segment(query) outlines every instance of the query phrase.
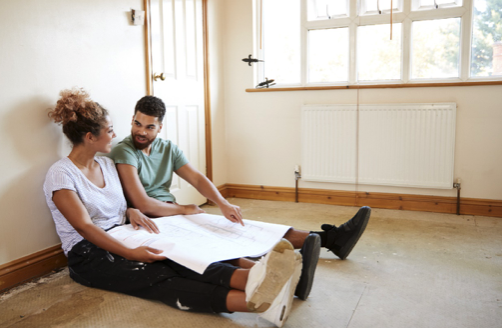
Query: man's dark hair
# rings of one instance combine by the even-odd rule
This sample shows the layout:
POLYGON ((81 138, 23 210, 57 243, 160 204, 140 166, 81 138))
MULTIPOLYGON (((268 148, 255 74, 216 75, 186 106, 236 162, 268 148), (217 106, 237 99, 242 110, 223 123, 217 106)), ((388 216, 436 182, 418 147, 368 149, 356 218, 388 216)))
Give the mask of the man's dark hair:
POLYGON ((139 111, 144 114, 150 116, 157 117, 159 122, 162 123, 166 110, 164 102, 161 99, 154 96, 145 96, 140 99, 137 103, 135 107, 135 115, 139 111))

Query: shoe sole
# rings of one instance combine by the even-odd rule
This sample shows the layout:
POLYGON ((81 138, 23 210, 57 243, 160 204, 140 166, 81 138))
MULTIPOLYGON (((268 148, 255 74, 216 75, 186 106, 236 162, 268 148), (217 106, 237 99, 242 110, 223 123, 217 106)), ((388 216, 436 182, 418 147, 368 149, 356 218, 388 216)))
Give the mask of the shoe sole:
POLYGON ((295 290, 298 283, 300 279, 302 272, 302 257, 300 253, 295 253, 296 258, 295 261, 295 266, 293 274, 281 290, 278 297, 282 297, 281 298, 278 310, 270 309, 270 311, 274 311, 274 313, 263 313, 261 316, 265 319, 273 323, 278 327, 282 327, 286 321, 290 313, 291 313, 295 290))
POLYGON ((289 241, 283 239, 279 243, 275 245, 268 258, 265 276, 260 284, 247 303, 247 308, 252 312, 264 312, 269 308, 273 301, 279 294, 284 286, 291 277, 295 269, 296 256, 293 247, 289 241))
POLYGON ((315 273, 317 265, 319 259, 321 243, 319 235, 315 234, 310 234, 305 241, 305 249, 302 248, 303 264, 301 275, 298 285, 295 292, 295 295, 302 300, 306 300, 308 297, 312 288, 315 273), (309 241, 309 239, 313 239, 313 241, 309 241))
POLYGON ((363 219, 362 224, 357 234, 355 235, 350 239, 349 240, 344 247, 342 247, 339 251, 335 253, 340 259, 345 260, 348 256, 360 238, 366 227, 371 213, 371 208, 367 207, 363 207, 363 209, 367 209, 367 213, 363 219))

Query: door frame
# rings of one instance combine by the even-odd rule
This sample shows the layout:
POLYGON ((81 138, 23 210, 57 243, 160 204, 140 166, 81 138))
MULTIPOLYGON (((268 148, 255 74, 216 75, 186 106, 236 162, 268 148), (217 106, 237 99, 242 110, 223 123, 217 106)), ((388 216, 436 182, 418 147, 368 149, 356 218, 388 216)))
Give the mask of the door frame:
MULTIPOLYGON (((211 121, 210 98, 209 71, 208 45, 207 0, 202 0, 202 12, 203 44, 203 61, 204 83, 204 103, 205 137, 206 170, 206 175, 209 180, 213 181, 212 152, 212 142, 211 121)), ((143 5, 145 13, 144 36, 145 42, 144 46, 145 50, 146 76, 146 95, 153 95, 153 78, 152 63, 151 20, 151 4, 150 0, 143 0, 143 5)))

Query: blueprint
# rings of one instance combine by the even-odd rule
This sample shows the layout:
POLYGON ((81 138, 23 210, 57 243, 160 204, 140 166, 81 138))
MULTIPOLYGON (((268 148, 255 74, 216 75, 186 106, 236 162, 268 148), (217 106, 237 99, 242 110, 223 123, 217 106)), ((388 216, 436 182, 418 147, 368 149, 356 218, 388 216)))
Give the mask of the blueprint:
POLYGON ((147 246, 159 249, 163 251, 162 255, 197 272, 202 274, 210 263, 242 257, 256 257, 267 253, 284 235, 291 226, 282 225, 250 220, 244 220, 244 226, 231 222, 222 216, 203 213, 194 215, 180 215, 153 219, 160 230, 159 234, 149 233, 143 228, 136 230, 130 225, 124 225, 113 229, 107 232, 130 248, 142 246, 147 246))

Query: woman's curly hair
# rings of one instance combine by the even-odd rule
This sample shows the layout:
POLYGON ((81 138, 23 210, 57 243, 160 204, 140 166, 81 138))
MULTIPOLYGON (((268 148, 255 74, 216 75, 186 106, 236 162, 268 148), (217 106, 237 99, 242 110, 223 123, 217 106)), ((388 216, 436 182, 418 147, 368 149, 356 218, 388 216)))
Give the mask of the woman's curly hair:
POLYGON ((98 137, 108 114, 107 110, 95 102, 91 100, 89 94, 83 89, 74 88, 60 91, 60 99, 56 102, 56 107, 47 114, 56 123, 61 124, 63 128, 63 132, 75 146, 83 142, 83 138, 88 131, 98 137))

